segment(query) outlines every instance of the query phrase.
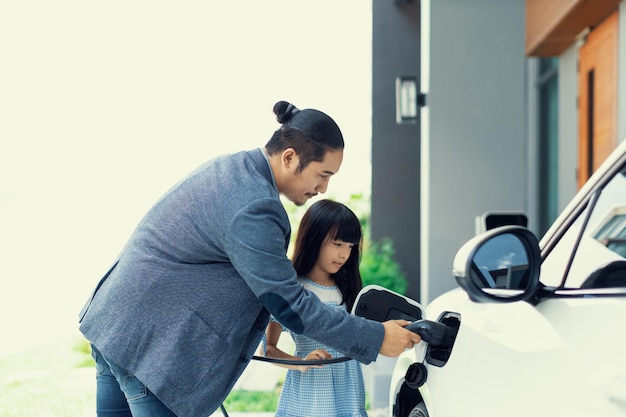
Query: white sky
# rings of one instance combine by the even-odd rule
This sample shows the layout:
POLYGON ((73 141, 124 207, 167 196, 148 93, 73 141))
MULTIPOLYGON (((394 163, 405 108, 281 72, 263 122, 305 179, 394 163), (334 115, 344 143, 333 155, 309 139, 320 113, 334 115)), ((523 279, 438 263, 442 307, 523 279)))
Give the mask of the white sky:
POLYGON ((248 0, 233 2, 189 1, 178 2, 150 1, 19 0, 0 3, 0 289, 1 354, 53 338, 77 334, 76 316, 87 296, 125 242, 140 217, 167 188, 205 160, 222 153, 263 146, 278 126, 271 111, 274 103, 284 98, 302 108, 315 107, 331 115, 343 130, 346 146, 343 168, 331 184, 327 196, 339 198, 352 192, 369 191, 370 178, 371 94, 371 2, 360 0, 248 0))

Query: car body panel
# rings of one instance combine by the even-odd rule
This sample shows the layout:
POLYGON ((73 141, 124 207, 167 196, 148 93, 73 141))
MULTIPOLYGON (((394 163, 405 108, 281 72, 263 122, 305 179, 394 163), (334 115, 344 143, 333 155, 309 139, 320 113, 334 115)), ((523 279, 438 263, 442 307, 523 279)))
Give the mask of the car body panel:
MULTIPOLYGON (((426 404, 431 417, 469 415, 495 416, 500 415, 517 416, 540 415, 553 416, 592 415, 613 416, 624 415, 626 408, 626 386, 626 355, 622 352, 625 346, 623 332, 619 319, 626 317, 626 297, 612 298, 565 298, 546 301, 535 307, 523 301, 507 304, 478 304, 470 301, 462 290, 454 290, 437 299, 438 305, 430 305, 425 316, 434 317, 444 311, 455 309, 463 312, 462 325, 457 335, 454 350, 447 364, 441 368, 428 366, 428 380, 420 390, 428 394, 426 404), (520 401, 513 406, 507 399, 515 391, 527 393, 533 401, 520 401), (599 352, 591 356, 587 352, 599 352)), ((404 355, 415 361, 423 361, 423 354, 404 355)), ((395 379, 402 373, 396 369, 395 379)))
MULTIPOLYGON (((423 343, 400 356, 393 372, 390 388, 390 409, 393 417, 406 417, 410 409, 420 402, 425 404, 429 417, 453 417, 478 414, 482 417, 519 416, 598 416, 609 417, 626 415, 626 335, 623 322, 626 318, 626 165, 626 141, 624 141, 581 189, 539 242, 535 241, 536 253, 531 254, 528 269, 541 262, 541 270, 535 269, 538 280, 531 284, 523 301, 504 298, 508 290, 487 283, 481 290, 477 279, 471 278, 471 268, 477 252, 493 236, 477 236, 461 248, 454 261, 454 274, 461 286, 438 297, 426 307, 425 319, 436 320, 446 313, 456 313, 461 319, 449 359, 443 364, 428 363, 428 347, 423 343), (408 387, 404 378, 407 368, 415 363, 423 363, 428 374, 425 383, 414 390, 408 387), (612 287, 587 288, 593 274, 607 273, 610 261, 617 265, 618 280, 610 281, 612 287)), ((494 236, 508 232, 494 231, 494 236)))

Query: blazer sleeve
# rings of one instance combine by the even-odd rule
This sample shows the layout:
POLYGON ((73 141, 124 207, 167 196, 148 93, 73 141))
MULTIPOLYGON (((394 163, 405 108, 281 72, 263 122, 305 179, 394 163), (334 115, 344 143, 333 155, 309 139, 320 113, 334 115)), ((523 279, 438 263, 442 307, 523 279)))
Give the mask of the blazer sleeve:
POLYGON ((241 208, 232 219, 228 228, 225 247, 232 264, 261 302, 280 323, 296 333, 304 335, 327 345, 363 363, 368 363, 376 359, 384 336, 384 329, 381 323, 364 319, 324 304, 315 296, 304 290, 303 286, 297 281, 297 275, 286 253, 289 241, 290 229, 289 220, 280 201, 274 198, 259 199, 241 208))

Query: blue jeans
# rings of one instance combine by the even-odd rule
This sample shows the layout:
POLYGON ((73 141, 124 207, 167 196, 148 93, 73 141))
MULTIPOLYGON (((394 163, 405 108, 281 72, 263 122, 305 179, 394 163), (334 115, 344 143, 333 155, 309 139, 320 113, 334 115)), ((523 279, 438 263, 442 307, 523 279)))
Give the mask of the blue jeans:
POLYGON ((177 417, 174 413, 168 408, 133 375, 124 369, 107 359, 92 345, 92 355, 96 363, 96 404, 98 417, 177 417))

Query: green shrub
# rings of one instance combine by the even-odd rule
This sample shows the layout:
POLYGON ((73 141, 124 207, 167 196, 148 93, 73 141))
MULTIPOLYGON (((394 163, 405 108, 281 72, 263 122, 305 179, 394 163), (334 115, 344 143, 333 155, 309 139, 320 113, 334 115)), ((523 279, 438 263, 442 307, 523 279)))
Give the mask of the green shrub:
POLYGON ((402 271, 399 264, 394 258, 394 249, 392 240, 388 238, 377 242, 364 242, 364 246, 360 264, 360 269, 364 286, 375 284, 404 295, 408 286, 406 277, 402 271))
POLYGON ((280 393, 280 391, 267 391, 232 390, 229 394, 223 404, 224 408, 229 412, 233 411, 236 412, 272 412, 276 410, 280 393))
POLYGON ((88 340, 84 338, 80 338, 73 346, 73 351, 79 355, 79 358, 76 364, 76 367, 95 367, 95 362, 91 354, 91 346, 88 340))

